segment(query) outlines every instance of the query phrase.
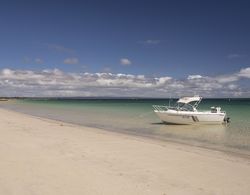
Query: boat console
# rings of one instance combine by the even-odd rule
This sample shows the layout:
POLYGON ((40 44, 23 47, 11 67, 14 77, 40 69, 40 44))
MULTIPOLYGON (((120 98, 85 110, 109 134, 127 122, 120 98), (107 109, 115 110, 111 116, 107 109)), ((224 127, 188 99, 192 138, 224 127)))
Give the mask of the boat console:
POLYGON ((220 113, 221 111, 221 107, 213 107, 215 106, 211 107, 211 113, 220 113))

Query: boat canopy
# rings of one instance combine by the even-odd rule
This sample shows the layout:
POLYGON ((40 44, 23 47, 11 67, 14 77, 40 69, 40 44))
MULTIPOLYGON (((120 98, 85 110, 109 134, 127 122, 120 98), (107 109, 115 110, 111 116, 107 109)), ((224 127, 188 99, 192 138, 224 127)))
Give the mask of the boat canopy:
POLYGON ((201 101, 202 97, 198 96, 194 96, 192 97, 183 97, 178 100, 177 103, 182 103, 187 104, 191 102, 197 102, 201 101))

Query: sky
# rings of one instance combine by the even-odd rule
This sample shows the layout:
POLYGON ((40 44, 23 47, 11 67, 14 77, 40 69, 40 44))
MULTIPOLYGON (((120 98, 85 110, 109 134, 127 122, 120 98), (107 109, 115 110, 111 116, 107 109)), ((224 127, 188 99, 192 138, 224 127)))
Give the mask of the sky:
POLYGON ((138 97, 176 97, 188 95, 200 95, 206 97, 250 97, 250 2, 246 0, 231 1, 221 0, 202 1, 198 0, 128 0, 124 1, 118 0, 98 0, 66 1, 62 0, 24 1, 2 0, 0 8, 0 96, 58 97, 85 96, 138 97))

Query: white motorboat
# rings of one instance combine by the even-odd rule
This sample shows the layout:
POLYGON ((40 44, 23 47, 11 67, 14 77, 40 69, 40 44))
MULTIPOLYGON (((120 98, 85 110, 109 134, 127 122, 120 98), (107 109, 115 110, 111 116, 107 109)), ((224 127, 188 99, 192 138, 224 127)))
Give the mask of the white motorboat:
POLYGON ((220 124, 224 123, 229 122, 229 118, 227 116, 226 118, 226 113, 225 111, 221 111, 221 107, 211 107, 211 110, 207 111, 198 111, 197 108, 202 99, 202 97, 198 96, 194 96, 192 97, 184 97, 179 99, 174 107, 168 106, 157 105, 153 105, 154 111, 162 121, 166 123, 177 124, 220 124))

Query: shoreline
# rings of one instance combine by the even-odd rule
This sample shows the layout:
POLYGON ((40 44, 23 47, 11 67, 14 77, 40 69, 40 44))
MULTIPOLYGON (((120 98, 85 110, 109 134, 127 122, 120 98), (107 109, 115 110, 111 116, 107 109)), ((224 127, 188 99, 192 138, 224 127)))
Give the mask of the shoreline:
POLYGON ((250 162, 248 158, 233 155, 223 152, 199 147, 157 140, 140 136, 136 136, 77 125, 21 113, 0 108, 0 194, 100 194, 223 194, 250 194, 250 162))
MULTIPOLYGON (((222 147, 219 145, 214 145, 210 143, 203 143, 199 141, 192 140, 192 143, 188 140, 175 138, 170 137, 172 138, 161 137, 158 135, 149 134, 145 133, 143 134, 131 131, 129 131, 122 129, 117 130, 114 128, 106 127, 98 125, 86 125, 64 121, 59 119, 55 119, 30 113, 26 113, 4 107, 0 107, 0 109, 9 110, 7 111, 19 113, 25 115, 29 117, 33 117, 38 119, 52 121, 66 124, 78 127, 84 127, 88 128, 99 129, 99 130, 114 133, 136 137, 143 139, 148 139, 152 141, 167 143, 169 142, 170 143, 177 144, 193 147, 201 148, 210 150, 215 151, 227 153, 227 154, 232 155, 238 156, 238 157, 250 159, 250 151, 246 149, 239 148, 227 146, 226 147, 222 147)), ((16 100, 12 100, 10 101, 14 101, 16 100)))

